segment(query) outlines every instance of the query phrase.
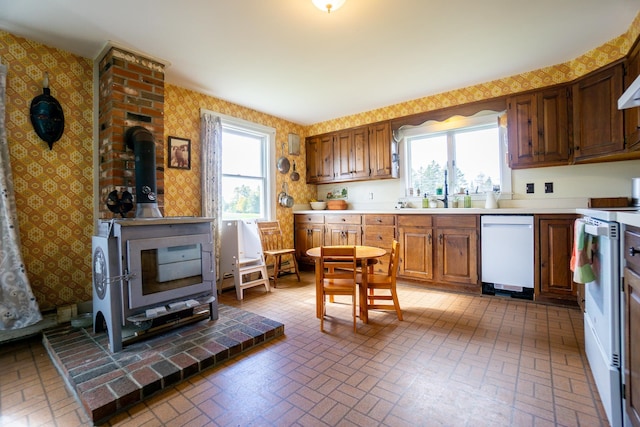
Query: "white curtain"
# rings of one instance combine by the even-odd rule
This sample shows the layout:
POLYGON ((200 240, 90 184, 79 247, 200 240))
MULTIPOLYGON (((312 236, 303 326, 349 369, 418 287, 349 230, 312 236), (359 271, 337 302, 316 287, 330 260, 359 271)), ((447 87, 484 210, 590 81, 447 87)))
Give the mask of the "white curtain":
POLYGON ((220 117, 214 115, 203 111, 201 118, 202 174, 202 215, 208 217, 216 219, 214 230, 214 242, 216 261, 216 278, 221 281, 219 266, 220 262, 221 238, 219 231, 222 229, 222 189, 220 180, 222 176, 221 156, 222 148, 222 125, 220 117))
POLYGON ((42 319, 39 308, 30 286, 21 253, 15 197, 6 132, 6 88, 7 66, 0 63, 0 330, 10 330, 22 328, 36 323, 42 319))

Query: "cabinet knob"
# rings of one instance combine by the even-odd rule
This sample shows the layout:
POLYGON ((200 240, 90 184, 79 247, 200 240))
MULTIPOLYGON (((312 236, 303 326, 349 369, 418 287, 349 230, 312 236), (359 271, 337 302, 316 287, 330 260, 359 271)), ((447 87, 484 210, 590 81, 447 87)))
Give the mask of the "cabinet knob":
POLYGON ((637 249, 633 247, 630 247, 629 250, 629 255, 631 256, 635 256, 636 254, 640 253, 640 250, 637 249))

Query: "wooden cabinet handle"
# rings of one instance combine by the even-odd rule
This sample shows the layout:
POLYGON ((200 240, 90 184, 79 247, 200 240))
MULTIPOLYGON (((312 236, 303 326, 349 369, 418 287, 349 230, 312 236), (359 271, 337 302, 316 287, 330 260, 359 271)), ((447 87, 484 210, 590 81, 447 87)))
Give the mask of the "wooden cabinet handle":
POLYGON ((637 249, 633 247, 630 247, 629 250, 629 255, 631 256, 635 256, 636 254, 640 253, 640 250, 637 249))

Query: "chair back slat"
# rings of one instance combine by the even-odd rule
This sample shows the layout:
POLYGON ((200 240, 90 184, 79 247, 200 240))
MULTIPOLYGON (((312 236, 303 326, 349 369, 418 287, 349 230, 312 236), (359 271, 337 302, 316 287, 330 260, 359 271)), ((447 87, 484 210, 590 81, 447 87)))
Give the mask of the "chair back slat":
POLYGON ((322 273, 324 279, 351 279, 355 281, 357 264, 355 254, 356 256, 356 250, 355 246, 336 247, 327 247, 323 246, 321 249, 320 266, 322 273))
POLYGON ((262 221, 257 223, 260 233, 264 251, 268 251, 277 250, 283 249, 283 238, 281 229, 278 221, 262 221))

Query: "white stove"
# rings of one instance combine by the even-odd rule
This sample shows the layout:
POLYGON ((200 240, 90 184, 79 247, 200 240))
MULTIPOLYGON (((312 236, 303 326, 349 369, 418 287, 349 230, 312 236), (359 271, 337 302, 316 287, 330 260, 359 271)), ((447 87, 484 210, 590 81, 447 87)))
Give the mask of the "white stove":
POLYGON ((585 337, 585 350, 610 426, 621 426, 623 422, 623 404, 621 391, 623 383, 622 338, 622 305, 623 297, 622 288, 621 237, 623 233, 617 220, 620 215, 631 214, 639 210, 636 206, 626 208, 592 209, 577 209, 578 213, 583 215, 582 219, 585 223, 585 233, 589 234, 594 241, 592 256, 592 266, 596 279, 585 284, 585 313, 584 317, 585 337))

